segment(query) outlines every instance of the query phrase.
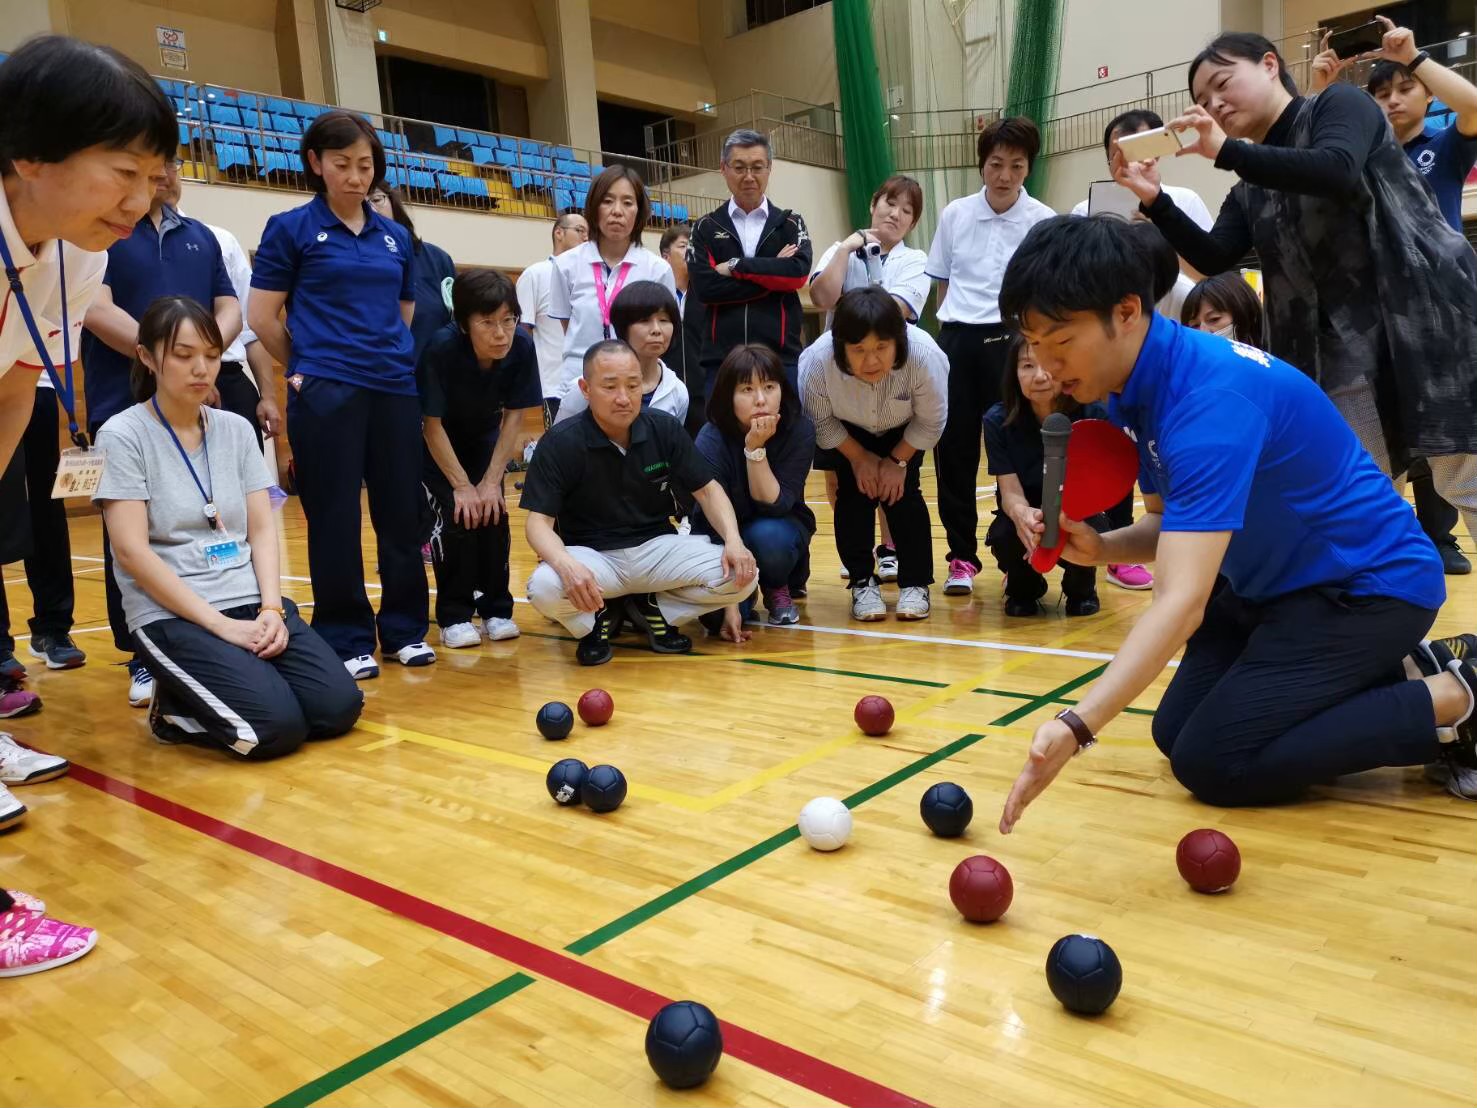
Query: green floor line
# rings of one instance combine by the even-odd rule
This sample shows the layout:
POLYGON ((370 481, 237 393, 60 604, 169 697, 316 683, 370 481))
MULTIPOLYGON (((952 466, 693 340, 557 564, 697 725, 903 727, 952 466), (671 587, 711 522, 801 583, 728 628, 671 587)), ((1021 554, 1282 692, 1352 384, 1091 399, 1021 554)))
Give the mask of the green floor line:
MULTIPOLYGON (((305 1108, 533 983, 526 974, 516 973, 269 1104, 266 1108, 305 1108)), ((565 946, 564 950, 575 955, 585 955, 776 851, 799 837, 798 827, 792 825, 565 946)), ((967 734, 844 798, 847 806, 854 809, 983 740, 985 734, 967 734)), ((1106 667, 1106 663, 1024 703, 994 721, 988 726, 1009 726, 1042 707, 1064 702, 1062 697, 1097 677, 1106 667)))

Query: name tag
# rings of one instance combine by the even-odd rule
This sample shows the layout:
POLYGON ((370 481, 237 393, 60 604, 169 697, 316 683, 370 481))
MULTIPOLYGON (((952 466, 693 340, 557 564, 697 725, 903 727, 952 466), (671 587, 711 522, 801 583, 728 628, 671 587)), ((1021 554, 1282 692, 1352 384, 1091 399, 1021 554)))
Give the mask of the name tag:
POLYGON ((50 498, 92 497, 98 490, 103 475, 105 460, 104 452, 96 448, 70 448, 63 451, 50 498))
POLYGON ((208 568, 232 568, 242 563, 243 553, 240 544, 232 538, 214 540, 200 540, 200 548, 208 568))

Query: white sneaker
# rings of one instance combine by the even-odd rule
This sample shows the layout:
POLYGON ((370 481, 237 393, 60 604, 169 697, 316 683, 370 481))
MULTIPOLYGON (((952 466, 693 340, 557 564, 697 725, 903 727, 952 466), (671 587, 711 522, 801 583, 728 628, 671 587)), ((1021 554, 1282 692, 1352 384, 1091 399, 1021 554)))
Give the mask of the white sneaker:
POLYGON ((10 734, 0 732, 0 783, 12 785, 37 783, 65 775, 70 765, 66 759, 33 751, 16 743, 10 734))
POLYGON ((377 678, 380 674, 380 669, 372 654, 367 654, 343 661, 344 666, 354 680, 359 681, 377 678))
POLYGON ((154 680, 152 675, 144 665, 136 663, 130 666, 131 678, 128 694, 129 705, 138 708, 145 708, 149 705, 153 692, 154 680))
POLYGON ((5 785, 0 784, 0 830, 17 825, 24 817, 27 811, 26 807, 13 795, 5 785))
POLYGON ((901 589, 895 609, 896 618, 900 620, 922 620, 929 618, 931 607, 928 588, 924 586, 909 586, 901 589))
POLYGON ((518 638, 521 634, 515 620, 498 617, 484 618, 483 627, 489 641, 504 641, 518 638))
POLYGON ((844 565, 840 567, 839 574, 840 578, 844 580, 849 580, 850 576, 848 569, 844 565))
POLYGON ((887 554, 881 554, 877 559, 878 578, 884 583, 895 583, 898 576, 898 558, 895 552, 887 554))
POLYGON ((481 641, 481 634, 472 622, 462 622, 440 628, 440 640, 445 647, 452 648, 464 648, 478 646, 481 641))
POLYGON ((886 619, 887 609, 882 599, 880 585, 876 584, 853 586, 851 612, 853 619, 870 622, 886 619))
POLYGON ((963 559, 954 559, 949 562, 949 572, 944 589, 945 595, 967 595, 972 594, 976 571, 971 563, 963 559))
POLYGON ((433 649, 423 641, 410 644, 397 651, 393 656, 399 664, 409 667, 419 667, 431 665, 436 661, 436 655, 433 649))

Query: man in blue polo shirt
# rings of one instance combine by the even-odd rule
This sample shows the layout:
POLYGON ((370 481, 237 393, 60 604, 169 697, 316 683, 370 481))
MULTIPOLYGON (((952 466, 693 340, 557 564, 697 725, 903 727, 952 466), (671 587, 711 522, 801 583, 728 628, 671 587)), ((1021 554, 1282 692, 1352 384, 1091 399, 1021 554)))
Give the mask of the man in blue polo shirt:
POLYGON ((1477 636, 1423 642, 1446 596, 1439 558, 1407 506, 1314 381, 1262 351, 1182 327, 1152 312, 1157 271, 1175 264, 1162 240, 1116 218, 1055 217, 1033 228, 1007 268, 1000 298, 1004 316, 1019 326, 1038 364, 1080 403, 1109 400, 1111 418, 1137 442, 1146 512, 1134 525, 1099 536, 1088 524, 1062 520, 1070 536, 1062 558, 1080 565, 1157 561, 1155 597, 1106 670, 1078 704, 1037 729, 1026 765, 1006 802, 999 829, 1008 834, 1025 808, 1080 749, 1154 681, 1182 646, 1185 654, 1154 717, 1153 734, 1178 780, 1204 802, 1232 807, 1291 801, 1316 782, 1373 768, 1446 762, 1452 793, 1477 799, 1477 674, 1465 659, 1477 636))
MULTIPOLYGON (((207 225, 180 215, 175 208, 180 196, 179 159, 168 160, 148 215, 139 221, 131 235, 111 246, 103 285, 87 313, 81 346, 88 425, 91 438, 110 417, 134 404, 129 382, 140 318, 155 299, 167 295, 186 295, 212 308, 226 345, 230 345, 242 329, 241 307, 225 267, 219 243, 207 225)), ((104 529, 105 588, 109 621, 117 649, 132 655, 134 651, 114 573, 111 548, 104 529)), ((128 701, 135 707, 146 707, 152 692, 152 677, 136 657, 128 666, 131 677, 128 701)))

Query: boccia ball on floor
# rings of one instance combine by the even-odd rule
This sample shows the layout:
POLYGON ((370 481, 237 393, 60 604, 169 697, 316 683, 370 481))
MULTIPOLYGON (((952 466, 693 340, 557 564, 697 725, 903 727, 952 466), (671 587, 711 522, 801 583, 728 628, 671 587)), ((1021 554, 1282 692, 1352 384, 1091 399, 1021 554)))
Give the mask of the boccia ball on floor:
POLYGON ((627 795, 627 782, 620 770, 611 765, 598 765, 591 768, 582 786, 581 793, 584 804, 593 811, 600 813, 611 812, 620 807, 627 795))
POLYGON ((812 800, 803 807, 797 819, 797 825, 802 838, 815 850, 826 852, 837 850, 847 842, 853 824, 851 812, 842 801, 829 797, 820 797, 812 800))
POLYGON ((598 688, 589 690, 582 695, 577 702, 576 709, 581 720, 588 726, 602 726, 611 719, 614 709, 613 699, 607 691, 598 688))
POLYGON ((1046 962, 1046 975, 1051 992, 1064 1007, 1078 1014, 1097 1015, 1107 1010, 1118 996, 1122 982, 1122 969, 1116 954, 1106 942, 1094 936, 1074 934, 1059 939, 1050 950, 1046 962))
POLYGON ((1238 878, 1241 866, 1239 850, 1229 837, 1216 829, 1202 828, 1187 833, 1179 842, 1176 853, 1176 863, 1182 878, 1197 892, 1211 894, 1227 891, 1238 878))
POLYGON ((873 695, 863 696, 857 703, 854 712, 854 718, 857 725, 864 734, 875 737, 887 734, 896 719, 893 707, 884 697, 873 695))
POLYGON ((965 858, 955 868, 949 881, 949 895, 955 907, 964 918, 972 922, 988 923, 998 920, 1008 909, 1013 899, 1013 882, 1007 869, 995 859, 982 855, 965 858))
POLYGON ((546 787, 552 799, 562 806, 573 806, 582 803, 582 789, 590 770, 580 759, 568 758, 555 763, 546 774, 546 787))
POLYGON ((972 820, 973 810, 972 800, 963 788, 952 782, 945 782, 930 786, 925 792, 920 802, 920 814, 924 823, 937 837, 950 838, 961 836, 972 820))
POLYGON ((702 1084, 713 1072, 722 1056, 723 1048, 721 1029, 712 1011, 702 1004, 691 1001, 677 1001, 664 1006, 649 1023, 645 1044, 646 1055, 653 1070, 663 1083, 674 1089, 692 1088, 702 1084))
POLYGON ((549 702, 539 709, 536 718, 536 726, 543 737, 550 740, 561 740, 566 738, 572 730, 574 719, 573 713, 567 704, 560 702, 549 702))

